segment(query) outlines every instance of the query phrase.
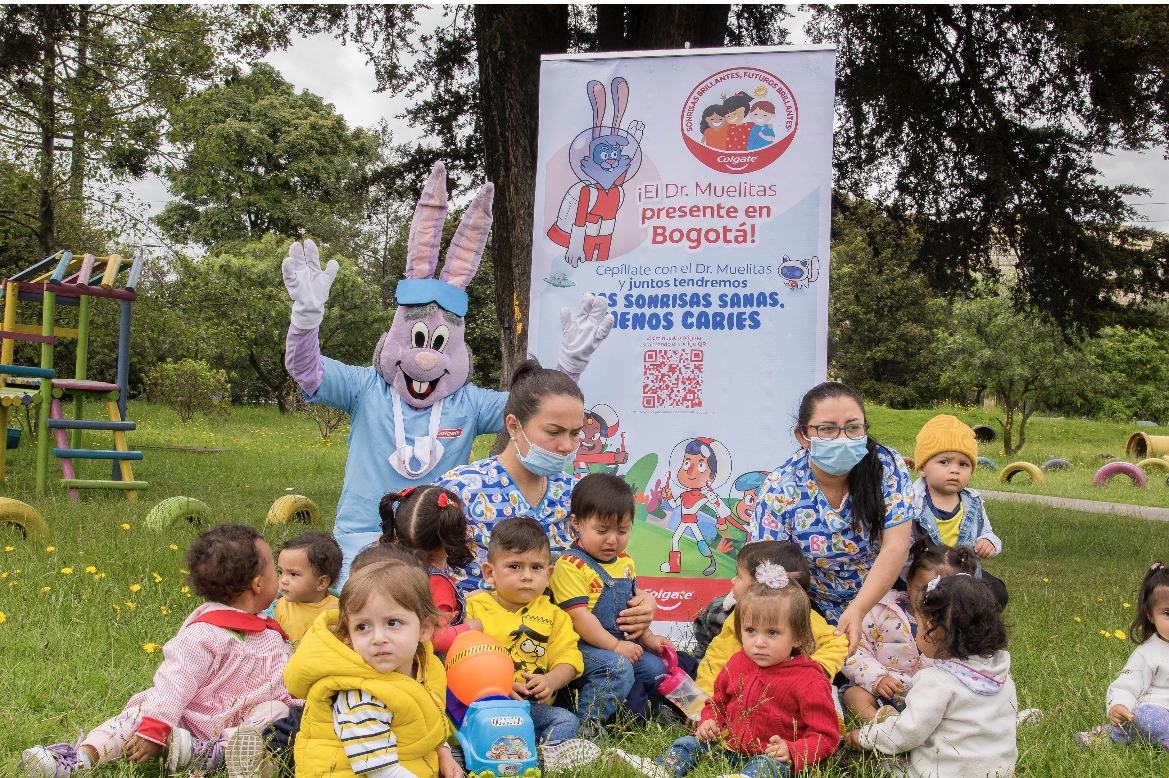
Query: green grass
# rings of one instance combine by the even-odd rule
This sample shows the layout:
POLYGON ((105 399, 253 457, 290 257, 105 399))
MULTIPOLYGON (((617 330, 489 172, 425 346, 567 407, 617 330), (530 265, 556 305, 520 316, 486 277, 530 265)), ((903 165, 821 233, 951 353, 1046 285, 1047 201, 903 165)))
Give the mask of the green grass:
MULTIPOLYGON (((231 453, 206 454, 147 449, 145 462, 135 464, 135 476, 153 484, 138 503, 127 503, 119 493, 89 494, 76 506, 58 489, 43 499, 33 494, 31 448, 10 453, 6 494, 29 502, 46 516, 54 533, 49 544, 31 544, 9 529, 0 528, 0 563, 0 716, 0 778, 15 776, 19 751, 31 744, 75 740, 77 733, 118 712, 130 695, 148 686, 161 657, 142 648, 169 640, 197 601, 183 593, 182 555, 196 531, 183 525, 157 535, 142 528, 144 513, 161 498, 183 493, 206 501, 220 519, 257 525, 273 545, 303 530, 301 526, 263 527, 268 505, 290 488, 317 501, 329 525, 338 498, 346 451, 342 429, 330 446, 322 443, 311 420, 264 409, 239 408, 228 421, 180 424, 169 410, 134 403, 129 414, 142 425, 131 437, 131 445, 184 445, 234 449, 231 453)), ((1128 628, 1137 587, 1145 568, 1169 548, 1169 523, 1062 511, 1030 505, 992 502, 988 508, 1006 551, 988 566, 1010 587, 1011 650, 1021 705, 1043 708, 1047 719, 1038 727, 1020 731, 1020 776, 1145 776, 1167 772, 1169 758, 1144 746, 1077 749, 1072 734, 1102 721, 1105 689, 1123 665, 1133 645, 1101 633, 1128 628)), ((1063 455, 1072 450, 1122 452, 1127 426, 1034 420, 1029 450, 1063 455)), ((930 413, 873 410, 874 434, 902 450, 911 451, 913 436, 930 413)), ((614 742, 636 753, 657 755, 682 731, 653 725, 616 734, 614 742)), ((102 776, 157 775, 158 767, 130 768, 125 763, 101 769, 102 776)), ((727 772, 726 764, 708 763, 692 774, 704 778, 727 772)), ((865 768, 825 771, 830 775, 866 775, 865 768)), ((90 476, 106 476, 104 465, 93 465, 90 476)), ((92 433, 86 444, 106 444, 92 433)), ((634 774, 616 769, 616 778, 634 774)))

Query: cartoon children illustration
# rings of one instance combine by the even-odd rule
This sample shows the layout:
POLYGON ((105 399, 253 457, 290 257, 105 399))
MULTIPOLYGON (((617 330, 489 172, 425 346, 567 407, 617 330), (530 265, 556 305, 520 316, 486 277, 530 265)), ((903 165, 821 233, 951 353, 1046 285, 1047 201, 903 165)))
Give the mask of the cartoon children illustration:
POLYGON ((686 490, 676 497, 668 482, 662 489, 662 499, 672 507, 681 507, 680 522, 673 535, 669 558, 660 568, 662 573, 681 573, 680 539, 688 532, 697 544, 699 553, 708 558, 709 564, 703 572, 704 577, 713 575, 717 566, 712 552, 698 522, 699 512, 704 506, 714 514, 720 527, 725 527, 731 512, 713 491, 728 480, 731 470, 730 453, 721 442, 710 438, 694 438, 686 443, 681 464, 675 478, 686 490))
POLYGON ((744 92, 740 91, 726 99, 723 104, 723 113, 725 120, 728 125, 726 137, 726 151, 747 151, 753 125, 747 119, 747 114, 752 102, 752 98, 744 92))
POLYGON ((584 261, 604 261, 608 260, 617 213, 624 200, 623 185, 637 173, 642 159, 640 143, 645 124, 635 120, 622 129, 621 124, 629 98, 629 86, 625 78, 617 77, 612 80, 613 117, 610 126, 603 126, 606 109, 606 89, 600 81, 589 81, 586 90, 593 112, 593 127, 580 132, 569 147, 569 159, 573 172, 580 180, 571 186, 562 199, 556 222, 549 229, 547 235, 554 243, 566 248, 565 261, 574 268, 584 261))
POLYGON ((618 465, 628 462, 628 453, 625 449, 624 434, 622 432, 620 449, 609 450, 606 441, 617 434, 619 426, 619 417, 611 406, 604 404, 599 404, 585 412, 584 422, 577 456, 574 462, 574 472, 577 477, 582 477, 591 472, 606 472, 615 473, 618 465))
POLYGON ((709 147, 722 150, 726 148, 726 136, 728 127, 723 116, 723 106, 719 104, 713 104, 706 107, 703 111, 699 128, 703 138, 703 143, 709 147))
POLYGON ((733 488, 741 493, 741 498, 735 505, 732 515, 727 516, 725 521, 720 521, 717 526, 721 536, 716 550, 722 553, 737 552, 746 542, 750 542, 757 492, 769 474, 762 471, 752 471, 740 475, 733 484, 733 488), (739 532, 728 532, 728 525, 739 532))
POLYGON ((758 150, 770 145, 776 141, 776 133, 773 125, 775 118, 775 105, 769 101, 759 100, 754 103, 748 116, 748 120, 752 126, 750 132, 747 150, 758 150))

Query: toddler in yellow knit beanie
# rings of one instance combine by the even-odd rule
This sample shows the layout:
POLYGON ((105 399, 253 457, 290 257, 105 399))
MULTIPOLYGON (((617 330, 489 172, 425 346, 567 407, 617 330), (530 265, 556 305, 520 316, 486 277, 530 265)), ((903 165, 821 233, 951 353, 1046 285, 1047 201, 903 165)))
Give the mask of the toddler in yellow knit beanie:
POLYGON ((973 429, 952 415, 940 414, 929 420, 917 435, 914 456, 915 467, 920 471, 929 460, 941 453, 952 452, 965 455, 969 462, 971 474, 977 465, 978 451, 976 440, 973 429))

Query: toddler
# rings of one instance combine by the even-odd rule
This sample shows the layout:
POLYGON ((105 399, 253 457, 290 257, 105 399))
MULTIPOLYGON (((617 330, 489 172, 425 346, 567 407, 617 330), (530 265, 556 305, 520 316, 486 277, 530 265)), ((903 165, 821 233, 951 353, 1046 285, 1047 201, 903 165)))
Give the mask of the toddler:
POLYGON ((336 608, 338 600, 329 590, 340 574, 342 562, 342 550, 332 534, 321 532, 308 532, 281 544, 277 560, 279 571, 279 598, 265 614, 274 617, 288 636, 294 649, 309 627, 322 611, 336 608))
POLYGON ((931 545, 929 540, 919 540, 911 552, 912 560, 908 575, 908 592, 891 591, 864 617, 857 651, 844 663, 843 672, 850 682, 843 690, 844 705, 858 718, 866 722, 879 715, 884 716, 904 709, 904 700, 918 671, 931 663, 920 652, 916 643, 917 625, 916 615, 928 582, 938 576, 947 577, 961 573, 974 574, 975 560, 970 548, 957 549, 944 545, 931 545))
POLYGON ((571 711, 551 704, 557 692, 580 675, 584 665, 571 619, 544 594, 551 576, 550 543, 542 525, 533 518, 519 517, 504 520, 495 525, 488 544, 487 561, 482 567, 485 582, 493 589, 470 596, 467 602, 468 615, 481 620, 484 632, 507 647, 516 667, 512 698, 531 701, 530 710, 545 770, 566 770, 588 763, 601 754, 593 743, 577 739, 578 721, 571 711))
MULTIPOLYGON (((715 599, 696 621, 696 626, 700 621, 710 635, 715 623, 719 619, 719 631, 713 639, 707 638, 708 646, 700 645, 699 650, 703 652, 697 673, 696 683, 708 694, 713 694, 716 679, 730 657, 742 648, 733 619, 727 617, 732 614, 736 603, 751 585, 756 584, 755 571, 760 565, 766 563, 782 566, 791 580, 807 593, 810 587, 810 569, 800 547, 789 541, 757 541, 745 545, 738 555, 736 573, 732 580, 732 591, 724 597, 715 599)), ((834 629, 818 612, 810 611, 811 627, 816 646, 807 653, 819 664, 828 679, 834 678, 841 669, 848 651, 848 639, 846 635, 836 635, 834 629)), ((696 627, 696 638, 700 631, 696 627)))
MULTIPOLYGON (((971 548, 979 560, 991 558, 1002 551, 1002 541, 993 531, 980 494, 968 486, 978 458, 977 442, 972 429, 954 416, 941 414, 928 421, 918 434, 914 455, 914 462, 920 476, 913 484, 916 519, 913 532, 917 538, 928 538, 932 544, 971 548)), ((1008 593, 1004 583, 983 569, 977 559, 976 575, 988 585, 1002 608, 1007 606, 1008 593)))
POLYGON ((431 598, 426 572, 415 564, 401 560, 375 561, 351 572, 341 592, 338 610, 328 611, 311 626, 284 672, 291 692, 305 699, 305 710, 294 748, 297 777, 330 775, 339 778, 369 774, 384 778, 460 778, 462 773, 445 742, 448 734, 444 705, 446 681, 444 668, 426 643, 442 617, 431 598))
POLYGON ((634 561, 625 551, 629 541, 634 504, 632 491, 623 479, 612 474, 596 473, 583 477, 572 490, 570 522, 575 538, 573 546, 557 560, 551 580, 552 595, 558 605, 568 613, 580 639, 580 649, 584 659, 584 683, 580 690, 577 715, 583 727, 594 736, 616 712, 638 682, 659 703, 662 698, 656 694, 657 679, 666 673, 665 664, 658 655, 665 640, 646 630, 637 635, 625 636, 615 621, 622 606, 637 592, 634 561))
POLYGON ((612 754, 653 778, 685 775, 694 767, 699 757, 710 752, 721 753, 741 777, 776 778, 799 772, 830 756, 839 741, 838 720, 828 680, 819 664, 808 656, 817 648, 810 621, 810 600, 780 565, 764 562, 755 569, 755 583, 748 587, 736 607, 734 619, 742 649, 732 656, 716 678, 714 694, 703 709, 702 720, 693 736, 678 739, 663 756, 653 761, 615 749, 612 754))
POLYGON ((32 778, 64 778, 124 756, 127 761, 145 763, 165 754, 168 773, 197 770, 207 772, 223 767, 227 751, 230 778, 255 775, 264 752, 260 731, 274 721, 288 715, 290 707, 302 705, 285 688, 281 675, 292 649, 278 623, 262 614, 277 594, 277 577, 270 547, 253 528, 239 525, 219 525, 200 534, 185 554, 191 590, 206 600, 187 617, 177 635, 163 646, 163 662, 155 673, 152 687, 131 697, 121 713, 92 730, 76 748, 64 743, 25 749, 20 763, 32 778))
POLYGON ((379 545, 396 544, 418 552, 424 557, 429 571, 432 597, 443 616, 432 640, 433 649, 441 655, 445 654, 456 636, 467 630, 482 630, 482 623, 476 619, 466 619, 466 604, 463 592, 457 587, 451 574, 451 567, 462 568, 469 566, 475 558, 467 541, 466 519, 457 494, 440 486, 409 487, 400 493, 388 493, 382 498, 379 508, 382 530, 379 545))
POLYGON ((1100 743, 1109 738, 1114 742, 1128 743, 1141 739, 1169 750, 1169 569, 1159 562, 1153 565, 1144 577, 1138 599, 1136 616, 1130 628, 1130 638, 1137 645, 1120 675, 1108 688, 1106 708, 1110 725, 1099 725, 1090 732, 1078 733, 1075 740, 1082 745, 1100 743))
POLYGON ((845 735, 850 747, 904 756, 887 765, 888 772, 913 778, 960 778, 968 776, 1007 776, 1014 773, 1018 755, 1016 743, 1016 689, 1011 675, 1006 632, 1001 620, 1000 610, 986 584, 966 573, 930 580, 916 609, 918 624, 916 639, 921 654, 934 662, 917 673, 900 714, 877 719, 845 735))

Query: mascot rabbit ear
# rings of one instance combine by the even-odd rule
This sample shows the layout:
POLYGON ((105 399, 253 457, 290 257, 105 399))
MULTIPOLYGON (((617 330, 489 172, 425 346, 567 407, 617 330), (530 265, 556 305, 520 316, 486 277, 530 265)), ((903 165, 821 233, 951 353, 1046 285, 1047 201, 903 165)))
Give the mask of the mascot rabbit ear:
POLYGON ((464 214, 457 230, 450 243, 439 280, 450 284, 465 291, 478 269, 493 220, 492 209, 494 187, 493 183, 489 182, 483 185, 464 214))
POLYGON ((611 88, 613 97, 614 115, 612 125, 612 130, 614 134, 621 128, 621 124, 629 98, 629 88, 628 83, 623 77, 617 77, 612 80, 611 88))
POLYGON ((599 138, 602 133, 602 124, 606 110, 606 93, 604 85, 600 81, 592 80, 587 84, 587 91, 593 113, 593 139, 599 138))
POLYGON ((445 218, 448 209, 446 187, 446 170, 442 162, 438 161, 434 165, 416 206, 409 233, 406 278, 415 279, 431 279, 436 268, 445 218))

